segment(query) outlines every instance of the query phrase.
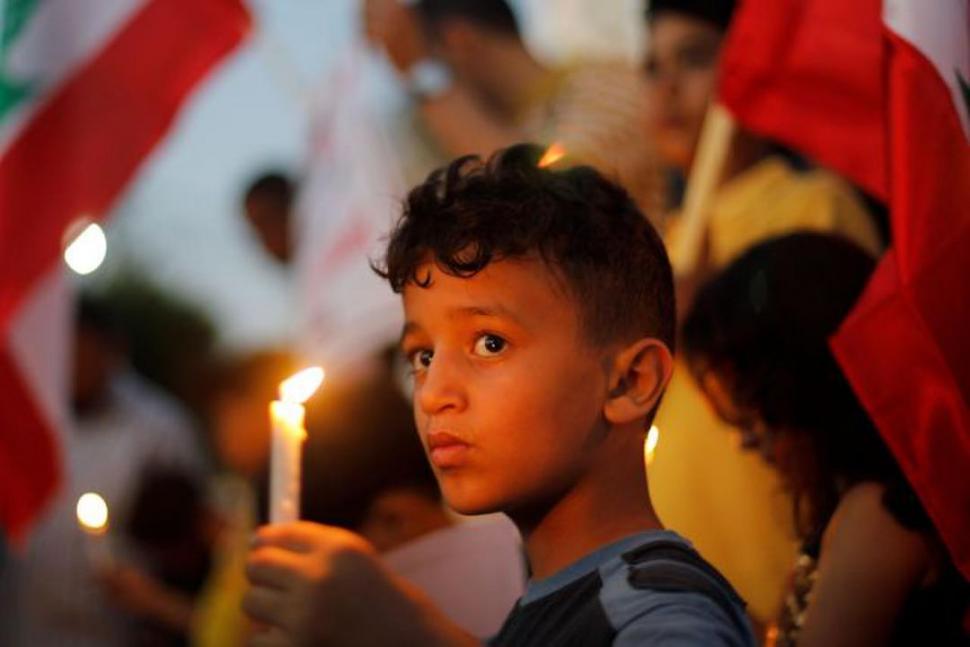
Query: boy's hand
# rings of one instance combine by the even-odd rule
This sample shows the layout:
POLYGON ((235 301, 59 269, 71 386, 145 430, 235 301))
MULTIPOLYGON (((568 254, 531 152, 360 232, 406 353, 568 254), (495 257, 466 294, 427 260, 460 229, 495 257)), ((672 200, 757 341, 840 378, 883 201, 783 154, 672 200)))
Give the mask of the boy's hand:
POLYGON ((247 564, 247 576, 252 586, 243 599, 243 609, 259 626, 249 642, 253 647, 319 645, 350 645, 361 646, 397 644, 459 644, 466 638, 383 568, 374 549, 362 538, 348 531, 307 522, 296 522, 263 527, 258 530, 247 564))

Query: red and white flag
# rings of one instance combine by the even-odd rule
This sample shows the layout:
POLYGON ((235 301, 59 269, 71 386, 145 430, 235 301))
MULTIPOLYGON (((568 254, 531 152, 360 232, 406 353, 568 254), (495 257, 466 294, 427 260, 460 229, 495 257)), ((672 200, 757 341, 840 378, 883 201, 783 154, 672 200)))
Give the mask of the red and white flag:
POLYGON ((783 142, 841 172, 889 204, 893 241, 859 303, 832 341, 832 349, 852 385, 917 492, 963 574, 970 578, 970 387, 970 305, 966 283, 970 278, 970 14, 967 0, 853 0, 744 0, 731 27, 723 57, 721 99, 746 127, 783 142))
POLYGON ((70 311, 59 262, 65 229, 79 218, 103 220, 135 173, 170 127, 184 99, 213 66, 239 43, 250 25, 248 15, 238 0, 0 0, 0 271, 0 523, 9 537, 19 537, 55 490, 59 479, 58 435, 67 400, 67 334, 70 311))

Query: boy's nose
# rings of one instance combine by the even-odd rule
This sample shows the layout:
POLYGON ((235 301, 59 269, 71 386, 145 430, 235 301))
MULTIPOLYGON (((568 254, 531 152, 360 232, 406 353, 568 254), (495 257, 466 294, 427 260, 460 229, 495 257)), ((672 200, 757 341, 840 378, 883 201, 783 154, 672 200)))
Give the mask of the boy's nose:
POLYGON ((467 407, 467 398, 461 373, 454 361, 441 353, 437 353, 429 366, 423 382, 416 390, 416 400, 423 413, 430 416, 439 414, 451 410, 459 411, 467 407))

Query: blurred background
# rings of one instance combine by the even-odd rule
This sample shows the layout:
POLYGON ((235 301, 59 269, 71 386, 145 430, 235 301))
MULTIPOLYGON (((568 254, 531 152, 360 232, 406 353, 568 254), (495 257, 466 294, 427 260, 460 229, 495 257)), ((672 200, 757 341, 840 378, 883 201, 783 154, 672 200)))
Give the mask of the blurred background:
MULTIPOLYGON (((644 450, 652 497, 663 523, 687 536, 739 588, 762 635, 779 637, 777 618, 799 611, 791 605, 791 571, 829 522, 831 508, 805 531, 792 483, 820 446, 861 420, 886 458, 891 450, 933 518, 924 529, 945 544, 955 565, 970 573, 969 485, 949 477, 970 463, 967 429, 968 301, 955 287, 967 273, 968 213, 967 5, 960 1, 924 20, 904 0, 845 7, 828 0, 652 0, 247 0, 0 0, 0 523, 0 641, 10 645, 241 644, 250 629, 238 609, 249 532, 268 517, 272 424, 267 409, 285 379, 311 364, 325 368, 324 386, 306 404, 301 516, 354 529, 374 543, 394 570, 426 590, 461 625, 482 638, 493 633, 520 592, 527 572, 516 531, 505 518, 460 519, 444 508, 411 419, 407 370, 395 349, 401 326, 398 298, 370 268, 409 188, 458 154, 485 154, 523 140, 544 146, 543 165, 589 164, 623 185, 666 241, 675 271, 679 317, 696 323, 644 450), (689 318, 698 292, 759 245, 808 231, 827 240, 795 244, 807 267, 834 267, 833 274, 762 269, 729 303, 754 304, 731 330, 711 290, 689 318), (751 376, 752 384, 712 385, 706 361, 722 359, 712 340, 756 334, 750 357, 780 357, 752 323, 775 317, 820 325, 795 328, 800 363, 751 376), (739 418, 770 419, 785 430, 789 414, 812 433, 790 464, 777 464, 739 418), (886 30, 919 46, 932 90, 895 77, 886 30), (922 123, 891 102, 883 80, 942 106, 922 123), (793 316, 784 294, 811 294, 813 284, 822 296, 793 316), (895 295, 893 317, 876 313, 873 296, 895 295), (724 392, 743 412, 725 417, 724 392), (854 327, 835 333, 852 310, 854 327), (921 331, 899 344, 899 330, 921 331), (850 292, 835 300, 835 283, 850 292)), ((812 474, 828 496, 857 474, 812 474)))

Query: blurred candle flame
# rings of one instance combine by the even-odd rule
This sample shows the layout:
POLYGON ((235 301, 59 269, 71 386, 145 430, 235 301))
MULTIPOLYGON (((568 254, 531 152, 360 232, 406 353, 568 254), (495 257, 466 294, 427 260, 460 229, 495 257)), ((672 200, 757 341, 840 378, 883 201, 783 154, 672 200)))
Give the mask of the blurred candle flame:
POLYGON ((538 167, 543 168, 549 167, 562 159, 567 154, 565 149, 560 143, 553 143, 548 147, 538 163, 538 167))
POLYGON ((322 368, 318 367, 310 367, 297 373, 283 381, 280 385, 280 397, 282 401, 297 404, 301 404, 311 397, 323 382, 325 374, 322 368))
POLYGON ((97 534, 104 532, 106 530, 108 522, 108 508, 104 499, 96 493, 89 492, 82 495, 78 500, 76 508, 77 520, 84 530, 97 534))
POLYGON ((107 249, 107 242, 103 229, 96 223, 90 223, 82 229, 78 235, 74 236, 64 251, 64 259, 69 268, 78 274, 83 275, 89 274, 99 268, 105 258, 107 249))
POLYGON ((657 446, 659 442, 659 430, 657 426, 652 425, 648 433, 645 442, 644 448, 646 465, 650 465, 654 459, 657 446))

